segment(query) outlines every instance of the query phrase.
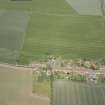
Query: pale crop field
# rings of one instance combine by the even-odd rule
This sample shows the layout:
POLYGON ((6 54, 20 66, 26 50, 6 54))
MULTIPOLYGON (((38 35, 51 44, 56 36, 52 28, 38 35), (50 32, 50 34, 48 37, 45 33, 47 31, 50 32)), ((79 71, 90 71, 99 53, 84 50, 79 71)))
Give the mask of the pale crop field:
POLYGON ((49 105, 49 100, 48 98, 39 96, 32 93, 32 72, 31 70, 26 68, 16 67, 5 65, 0 64, 0 105, 49 105))

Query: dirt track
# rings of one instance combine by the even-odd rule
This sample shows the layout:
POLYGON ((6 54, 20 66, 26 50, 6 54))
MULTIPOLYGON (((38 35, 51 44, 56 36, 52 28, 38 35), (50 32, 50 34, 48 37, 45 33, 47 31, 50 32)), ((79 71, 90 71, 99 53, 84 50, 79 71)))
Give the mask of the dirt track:
POLYGON ((20 67, 17 67, 8 65, 0 64, 0 105, 49 105, 49 99, 46 97, 42 97, 32 94, 32 69, 20 67))

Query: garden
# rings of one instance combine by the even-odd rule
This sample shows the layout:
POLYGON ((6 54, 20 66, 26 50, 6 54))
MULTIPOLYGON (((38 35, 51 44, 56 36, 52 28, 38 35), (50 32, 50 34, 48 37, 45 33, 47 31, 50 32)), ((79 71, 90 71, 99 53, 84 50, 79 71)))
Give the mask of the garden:
POLYGON ((50 57, 47 62, 43 62, 45 63, 41 64, 45 66, 40 66, 39 69, 33 71, 33 93, 39 94, 40 95, 44 95, 49 97, 51 93, 51 82, 58 81, 56 80, 61 80, 65 81, 64 80, 73 82, 78 83, 94 84, 101 85, 105 85, 105 74, 104 70, 101 70, 102 66, 105 70, 104 66, 105 64, 105 60, 103 59, 99 60, 101 61, 95 61, 91 60, 91 61, 88 60, 84 60, 80 59, 75 61, 74 60, 70 61, 66 61, 64 60, 60 57, 56 58, 54 57, 50 57))

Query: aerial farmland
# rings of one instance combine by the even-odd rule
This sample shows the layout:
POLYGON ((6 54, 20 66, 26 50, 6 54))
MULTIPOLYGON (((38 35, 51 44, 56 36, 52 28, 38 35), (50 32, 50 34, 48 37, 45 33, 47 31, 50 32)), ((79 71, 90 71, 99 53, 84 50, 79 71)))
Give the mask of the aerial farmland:
POLYGON ((78 2, 77 3, 77 4, 72 1, 74 0, 68 1, 70 0, 55 0, 51 1, 47 0, 41 1, 43 0, 34 0, 30 1, 30 0, 25 1, 5 0, 0 0, 0 22, 3 24, 0 24, 1 29, 0 34, 0 55, 1 61, 9 63, 10 62, 14 63, 18 62, 24 64, 28 63, 31 61, 40 61, 44 59, 49 55, 61 56, 65 59, 87 58, 94 59, 99 59, 105 57, 104 51, 105 47, 104 22, 100 6, 100 3, 97 3, 97 0, 93 1, 94 0, 91 1, 91 6, 90 8, 86 7, 85 10, 83 6, 87 4, 81 0, 80 0, 80 4, 82 2, 81 8, 77 6, 78 2), (99 4, 97 5, 95 7, 95 4, 99 4), (86 10, 89 9, 88 11, 86 10))
POLYGON ((105 10, 104 1, 102 0, 0 0, 0 94, 0 105, 94 105, 105 105, 105 75, 101 74, 105 72, 105 19, 104 15, 105 10), (87 73, 87 70, 90 74, 94 73, 90 79, 92 81, 88 81, 86 76, 82 73, 87 73), (97 70, 99 74, 97 78, 93 78, 97 70))

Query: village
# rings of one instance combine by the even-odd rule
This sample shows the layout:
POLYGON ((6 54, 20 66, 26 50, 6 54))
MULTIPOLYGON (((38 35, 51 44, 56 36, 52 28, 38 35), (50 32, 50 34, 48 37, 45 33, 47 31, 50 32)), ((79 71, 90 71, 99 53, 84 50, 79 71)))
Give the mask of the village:
POLYGON ((48 60, 48 62, 47 63, 37 64, 30 64, 30 68, 31 67, 34 69, 32 70, 38 73, 35 73, 39 75, 37 77, 39 76, 41 78, 41 75, 43 78, 44 81, 44 77, 45 76, 45 78, 49 77, 49 79, 52 74, 54 76, 52 77, 55 79, 63 79, 67 80, 80 81, 90 83, 88 82, 92 83, 90 82, 99 83, 105 83, 105 65, 103 64, 98 64, 94 61, 82 61, 84 60, 70 61, 66 62, 64 61, 60 58, 54 59, 55 58, 48 60), (51 75, 51 71, 52 73, 51 75), (42 75, 44 75, 43 77, 42 75))

